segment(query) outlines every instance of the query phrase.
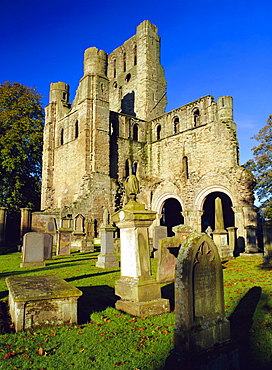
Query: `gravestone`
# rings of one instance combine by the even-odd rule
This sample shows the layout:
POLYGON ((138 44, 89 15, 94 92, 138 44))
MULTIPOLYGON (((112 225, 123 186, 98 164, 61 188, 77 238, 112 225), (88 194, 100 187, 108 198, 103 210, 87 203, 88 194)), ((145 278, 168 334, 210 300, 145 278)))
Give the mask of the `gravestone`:
POLYGON ((53 240, 53 236, 52 235, 48 233, 44 233, 44 258, 45 260, 49 260, 52 259, 53 240))
POLYGON ((64 217, 61 221, 61 226, 58 231, 58 240, 57 251, 57 255, 67 256, 70 255, 71 251, 71 242, 73 229, 72 226, 72 221, 73 221, 71 217, 64 217))
POLYGON ((159 240, 158 259, 157 271, 156 276, 156 280, 161 283, 174 282, 175 278, 175 269, 177 257, 181 243, 182 243, 180 239, 173 237, 163 239, 159 240))
POLYGON ((161 283, 174 282, 175 278, 175 270, 176 262, 180 247, 182 243, 193 231, 192 227, 183 224, 179 225, 175 225, 172 229, 176 236, 163 239, 159 240, 158 259, 158 263, 156 279, 161 283))
POLYGON ((199 365, 203 362, 209 365, 205 369, 239 369, 238 357, 238 353, 232 346, 230 340, 230 326, 228 321, 225 316, 223 280, 223 276, 221 260, 216 246, 210 237, 205 234, 193 233, 185 240, 180 249, 176 265, 175 298, 176 324, 174 332, 174 349, 172 354, 167 361, 167 369, 173 368, 175 360, 179 364, 180 368, 204 369, 199 365))
POLYGON ((23 239, 22 260, 22 264, 21 262, 20 267, 44 266, 45 266, 44 257, 44 233, 30 232, 25 234, 24 233, 23 239))
POLYGON ((102 224, 100 229, 101 239, 101 251, 99 255, 98 256, 98 260, 96 263, 96 267, 103 268, 117 268, 119 267, 119 263, 114 252, 114 240, 113 235, 116 229, 116 228, 111 225, 109 221, 109 213, 107 209, 105 209, 103 215, 103 224, 102 224))
POLYGON ((154 254, 154 258, 158 258, 159 242, 159 240, 166 238, 167 238, 167 227, 165 226, 155 226, 153 229, 153 248, 155 249, 154 254))

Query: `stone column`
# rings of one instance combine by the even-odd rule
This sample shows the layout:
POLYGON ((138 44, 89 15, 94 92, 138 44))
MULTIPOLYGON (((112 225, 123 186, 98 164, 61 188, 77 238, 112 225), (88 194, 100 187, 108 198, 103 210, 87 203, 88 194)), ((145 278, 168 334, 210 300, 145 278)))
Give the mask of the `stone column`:
POLYGON ((20 231, 20 239, 22 242, 23 236, 24 234, 30 231, 31 231, 31 209, 29 208, 21 208, 21 214, 20 231))
POLYGON ((122 298, 116 302, 116 308, 135 316, 151 316, 165 313, 170 311, 169 300, 161 298, 161 292, 160 285, 151 274, 150 253, 148 235, 148 228, 152 223, 156 217, 156 212, 145 210, 145 206, 131 199, 122 210, 117 212, 112 216, 112 220, 120 230, 121 254, 121 278, 115 283, 115 294, 122 298))
POLYGON ((5 244, 6 228, 7 212, 7 208, 3 207, 0 207, 0 254, 2 250, 4 250, 6 245, 5 244))
POLYGON ((61 221, 61 226, 58 231, 57 256, 58 255, 69 256, 71 252, 71 238, 73 230, 72 225, 72 219, 70 218, 63 218, 61 221))
POLYGON ((222 260, 228 259, 233 257, 233 253, 231 249, 229 248, 227 238, 227 232, 224 228, 224 220, 223 215, 222 202, 221 198, 217 197, 215 200, 215 230, 212 232, 213 240, 218 249, 219 254, 222 260))

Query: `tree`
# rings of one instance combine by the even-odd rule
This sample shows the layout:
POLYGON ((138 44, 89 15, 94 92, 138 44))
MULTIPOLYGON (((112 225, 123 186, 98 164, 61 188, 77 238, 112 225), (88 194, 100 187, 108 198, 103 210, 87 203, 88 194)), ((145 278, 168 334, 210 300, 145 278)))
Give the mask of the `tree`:
POLYGON ((256 179, 256 191, 258 198, 261 203, 260 207, 265 217, 272 219, 272 114, 268 118, 267 123, 259 132, 257 135, 253 136, 260 144, 252 148, 253 152, 254 159, 248 161, 245 165, 246 168, 250 169, 253 173, 256 179))
POLYGON ((0 196, 0 206, 7 207, 12 210, 18 210, 24 207, 30 207, 33 209, 39 209, 40 201, 41 167, 42 159, 42 137, 44 121, 44 112, 41 101, 42 95, 35 89, 16 82, 10 83, 8 80, 0 85, 0 187, 1 191, 0 196))

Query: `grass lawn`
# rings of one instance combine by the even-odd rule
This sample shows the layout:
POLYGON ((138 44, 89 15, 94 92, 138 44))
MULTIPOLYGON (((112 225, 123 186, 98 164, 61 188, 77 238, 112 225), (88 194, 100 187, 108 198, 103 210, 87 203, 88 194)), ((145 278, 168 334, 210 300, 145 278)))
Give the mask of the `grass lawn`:
MULTIPOLYGON (((114 305, 117 298, 114 294, 114 285, 120 274, 119 269, 102 269, 95 266, 98 253, 83 253, 73 252, 69 258, 56 256, 42 268, 20 268, 21 253, 14 253, 0 256, 0 300, 2 314, 7 306, 8 291, 5 282, 6 277, 12 275, 57 275, 83 291, 83 295, 79 300, 78 308, 79 322, 76 326, 38 328, 34 330, 14 334, 9 326, 5 326, 0 337, 0 369, 48 370, 53 369, 95 369, 108 370, 118 368, 125 370, 146 370, 162 369, 164 362, 173 346, 173 335, 175 319, 174 312, 160 316, 136 318, 116 310, 114 305)), ((254 367, 261 369, 272 369, 272 269, 264 268, 260 257, 251 257, 240 257, 223 264, 225 292, 225 304, 227 316, 230 320, 232 337, 240 351, 242 370, 254 367)), ((162 286, 162 296, 169 299, 174 309, 173 284, 162 286)), ((152 259, 153 275, 156 269, 156 260, 152 259)))

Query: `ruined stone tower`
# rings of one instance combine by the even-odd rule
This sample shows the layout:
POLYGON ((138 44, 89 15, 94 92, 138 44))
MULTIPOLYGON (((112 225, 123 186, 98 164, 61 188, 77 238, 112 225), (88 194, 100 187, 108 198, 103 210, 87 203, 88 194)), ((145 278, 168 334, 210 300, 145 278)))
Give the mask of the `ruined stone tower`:
MULTIPOLYGON (((122 206, 124 199, 123 181, 131 173, 135 173, 141 184, 139 199, 151 210, 157 212, 157 218, 152 225, 166 225, 171 233, 171 226, 184 223, 199 232, 214 224, 214 199, 219 196, 224 206, 226 227, 237 227, 237 238, 240 242, 254 247, 254 238, 249 241, 248 230, 256 227, 256 213, 253 206, 253 179, 250 173, 239 165, 239 151, 236 128, 233 118, 232 96, 223 96, 215 100, 210 94, 166 114, 166 83, 163 69, 160 63, 160 40, 157 27, 148 21, 143 21, 137 28, 137 33, 108 55, 103 51, 93 47, 86 49, 84 56, 84 74, 81 79, 73 102, 69 104, 69 86, 61 81, 50 85, 50 100, 46 110, 46 122, 44 132, 43 172, 42 181, 42 213, 33 217, 33 229, 42 230, 42 217, 55 217, 57 224, 64 215, 75 218, 79 215, 84 219, 92 219, 94 236, 102 220, 103 211, 106 207, 112 213, 122 206)), ((81 238, 85 239, 86 231, 82 225, 81 238)))

